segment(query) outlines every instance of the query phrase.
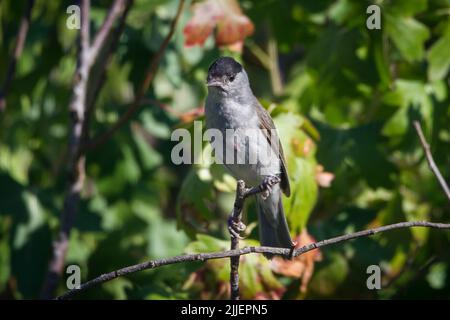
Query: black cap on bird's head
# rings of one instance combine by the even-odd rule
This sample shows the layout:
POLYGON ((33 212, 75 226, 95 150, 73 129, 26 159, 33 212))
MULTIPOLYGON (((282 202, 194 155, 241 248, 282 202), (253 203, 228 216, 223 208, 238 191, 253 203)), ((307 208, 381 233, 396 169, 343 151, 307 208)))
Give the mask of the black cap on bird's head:
POLYGON ((207 83, 207 87, 219 87, 223 89, 225 85, 232 83, 235 79, 237 75, 241 73, 243 69, 242 65, 230 57, 220 57, 212 63, 208 70, 207 83))

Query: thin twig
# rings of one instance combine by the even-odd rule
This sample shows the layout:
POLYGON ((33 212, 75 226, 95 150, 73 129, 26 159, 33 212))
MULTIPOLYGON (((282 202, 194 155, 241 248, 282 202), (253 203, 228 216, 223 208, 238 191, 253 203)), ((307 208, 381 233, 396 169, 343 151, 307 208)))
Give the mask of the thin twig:
POLYGON ((127 110, 115 124, 108 130, 95 139, 84 148, 88 149, 93 149, 103 144, 132 117, 141 106, 141 101, 148 89, 155 75, 158 66, 163 54, 169 43, 175 31, 177 23, 181 15, 185 0, 180 0, 176 15, 172 21, 169 32, 162 43, 155 55, 151 57, 150 65, 146 73, 146 75, 133 102, 127 110))
POLYGON ((450 224, 428 222, 426 221, 414 221, 412 222, 402 222, 348 234, 332 238, 309 244, 294 250, 292 254, 292 249, 286 248, 262 247, 245 247, 241 249, 231 250, 220 252, 213 252, 198 254, 189 254, 149 261, 142 263, 126 267, 109 273, 103 274, 81 285, 79 289, 73 289, 58 297, 57 299, 65 299, 73 297, 76 294, 100 284, 114 279, 123 276, 144 270, 151 269, 167 265, 181 263, 185 262, 202 261, 225 258, 236 257, 253 253, 263 253, 283 256, 289 258, 291 254, 295 257, 315 249, 362 237, 372 236, 379 233, 401 228, 422 227, 426 227, 440 229, 450 229, 450 224))
POLYGON ((430 147, 424 136, 420 123, 416 121, 415 120, 413 124, 418 135, 422 146, 424 150, 428 164, 431 170, 434 174, 438 180, 441 186, 449 201, 450 201, 450 190, 445 180, 439 170, 433 158, 430 147))
POLYGON ((13 80, 15 75, 16 67, 18 61, 23 50, 29 27, 31 19, 31 14, 35 1, 33 0, 28 0, 21 22, 18 32, 17 36, 17 40, 15 46, 13 54, 9 63, 5 79, 3 85, 1 90, 0 88, 0 113, 6 109, 6 96, 13 80))

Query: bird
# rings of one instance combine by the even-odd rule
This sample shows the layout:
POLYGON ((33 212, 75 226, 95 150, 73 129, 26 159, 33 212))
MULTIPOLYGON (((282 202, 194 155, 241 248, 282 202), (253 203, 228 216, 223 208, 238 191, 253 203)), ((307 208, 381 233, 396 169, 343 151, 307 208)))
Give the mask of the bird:
MULTIPOLYGON (((248 76, 241 64, 231 57, 219 57, 209 66, 206 82, 208 92, 205 103, 205 120, 206 128, 218 130, 223 135, 223 153, 217 151, 215 155, 219 160, 237 180, 242 180, 248 185, 258 186, 264 185, 266 192, 256 194, 256 199, 260 240, 262 246, 285 248, 292 249, 295 245, 291 238, 282 202, 282 192, 289 197, 290 193, 290 187, 287 169, 282 147, 273 121, 270 115, 254 95, 250 85, 248 76)), ((266 258, 273 258, 272 254, 266 254, 266 258)))

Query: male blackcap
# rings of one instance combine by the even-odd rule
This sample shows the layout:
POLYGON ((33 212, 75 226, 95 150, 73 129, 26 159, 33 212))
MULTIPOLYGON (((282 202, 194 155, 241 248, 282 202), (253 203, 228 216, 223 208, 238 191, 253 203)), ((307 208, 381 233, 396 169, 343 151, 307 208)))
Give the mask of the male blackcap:
POLYGON ((247 185, 256 186, 265 183, 270 192, 256 195, 261 245, 265 246, 291 248, 294 244, 291 239, 282 203, 282 190, 287 197, 291 194, 287 170, 282 148, 272 119, 269 114, 261 105, 252 92, 247 74, 241 65, 230 57, 222 57, 215 60, 208 70, 207 82, 208 94, 205 107, 206 125, 208 129, 217 129, 222 133, 224 148, 222 155, 216 153, 216 157, 220 159, 235 178, 244 180, 247 185), (227 133, 233 129, 233 136, 227 133))

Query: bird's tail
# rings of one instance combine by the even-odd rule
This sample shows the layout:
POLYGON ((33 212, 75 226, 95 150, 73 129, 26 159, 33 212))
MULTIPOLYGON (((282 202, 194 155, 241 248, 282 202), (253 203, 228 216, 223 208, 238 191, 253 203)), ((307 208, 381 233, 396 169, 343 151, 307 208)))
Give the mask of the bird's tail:
MULTIPOLYGON (((295 245, 292 241, 283 208, 281 190, 274 188, 267 199, 263 199, 259 193, 256 197, 258 215, 260 236, 260 241, 262 246, 278 247, 287 248, 291 248, 295 245)), ((270 259, 274 256, 270 254, 264 254, 268 258, 270 259)))

